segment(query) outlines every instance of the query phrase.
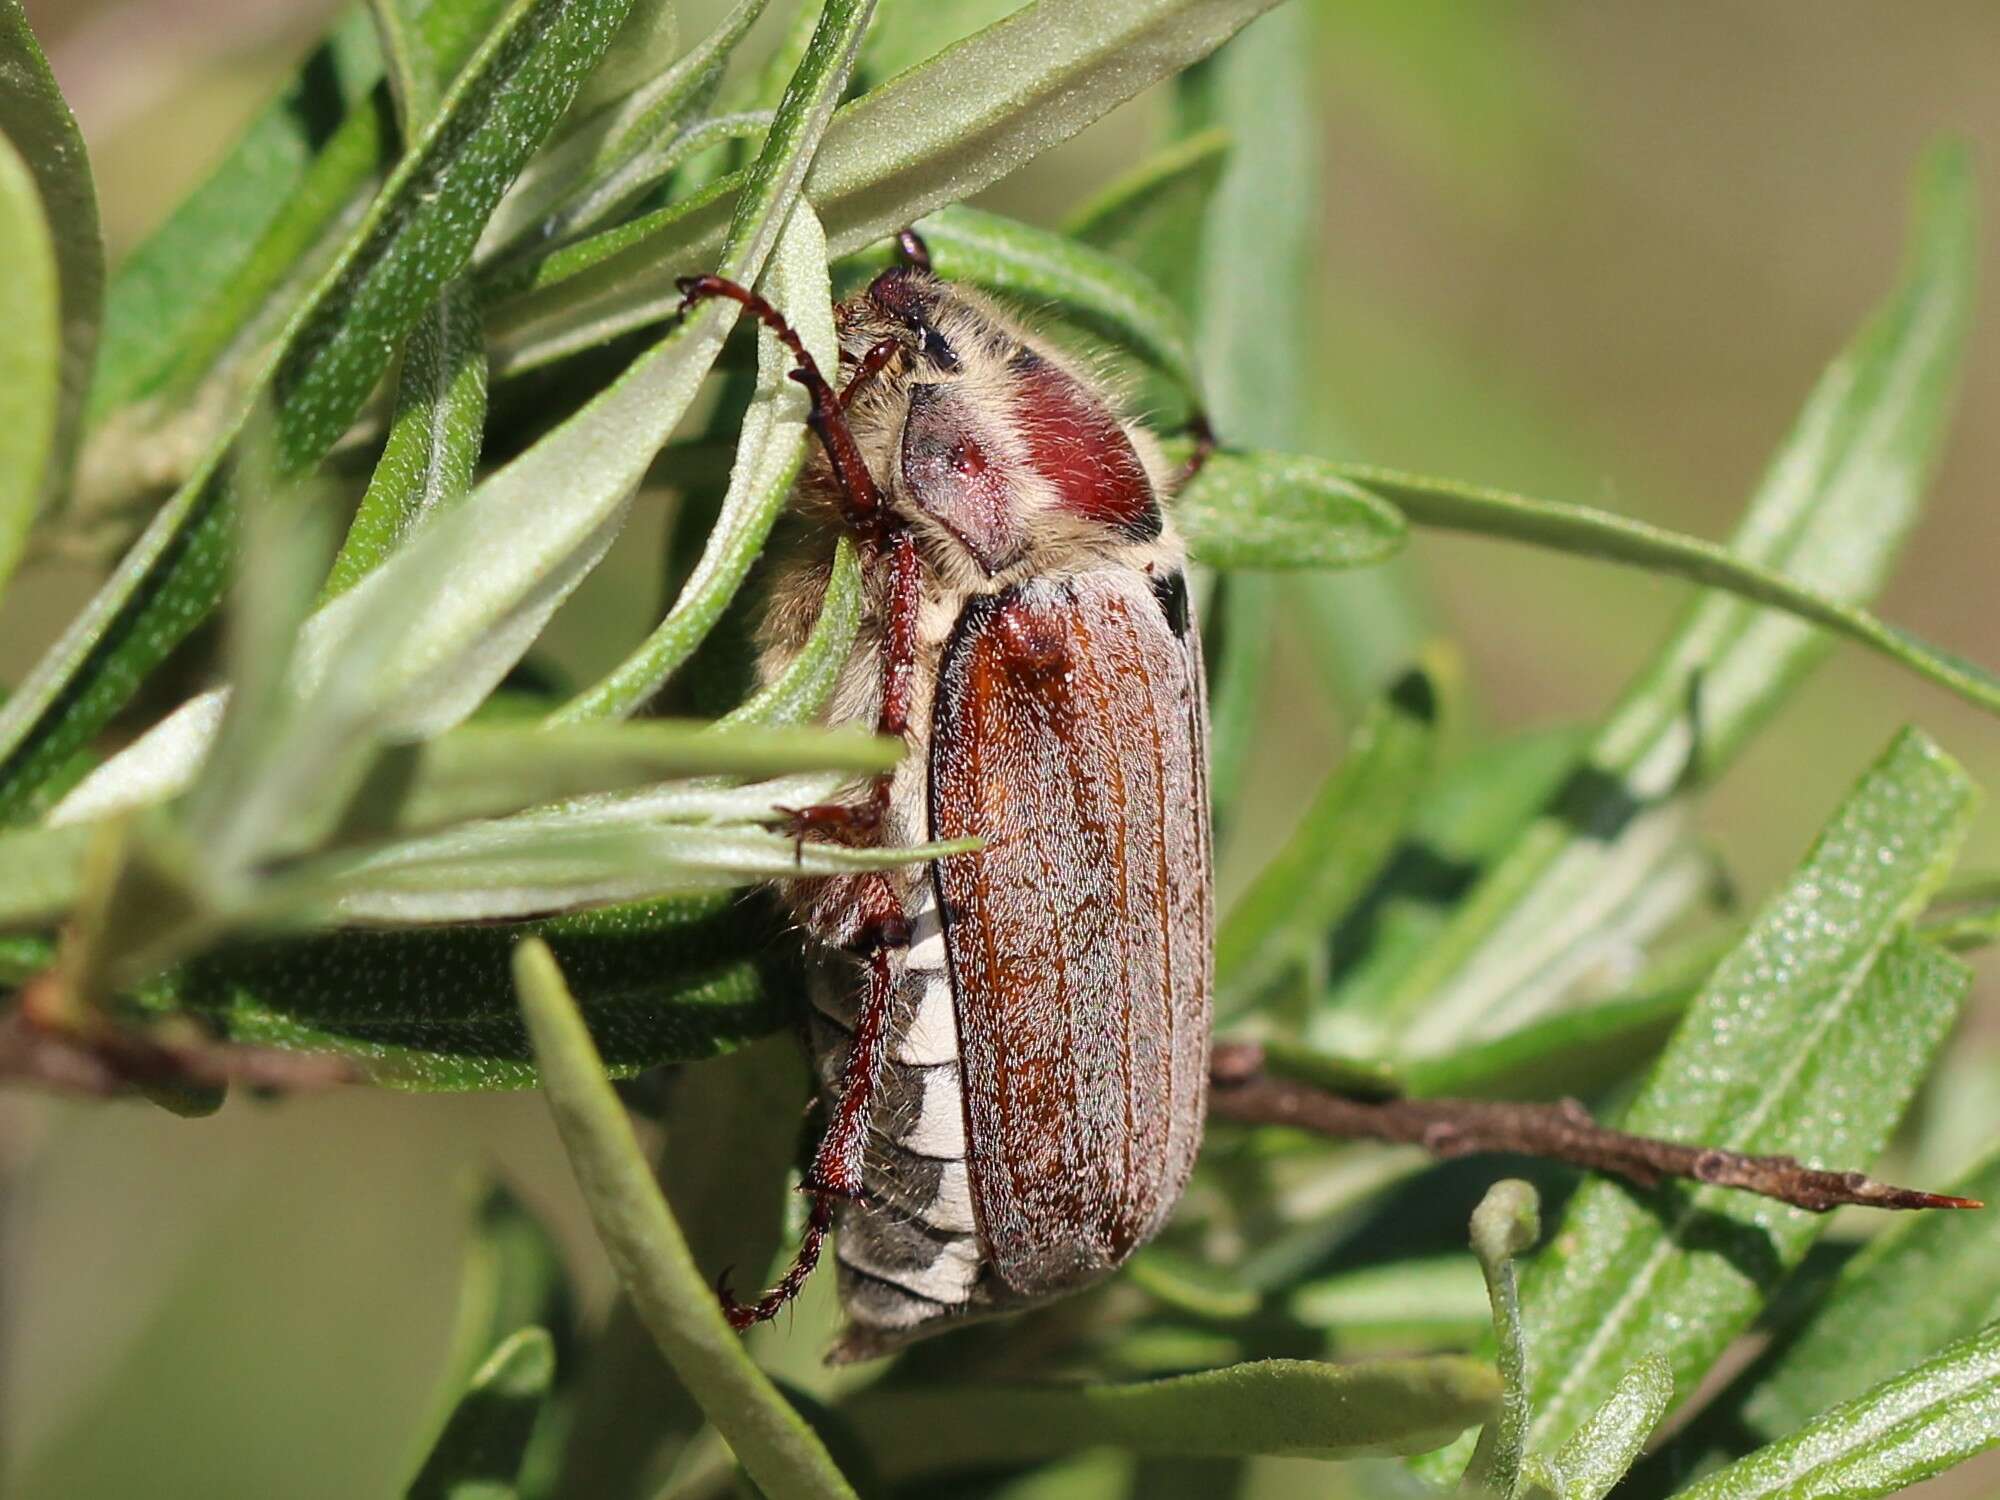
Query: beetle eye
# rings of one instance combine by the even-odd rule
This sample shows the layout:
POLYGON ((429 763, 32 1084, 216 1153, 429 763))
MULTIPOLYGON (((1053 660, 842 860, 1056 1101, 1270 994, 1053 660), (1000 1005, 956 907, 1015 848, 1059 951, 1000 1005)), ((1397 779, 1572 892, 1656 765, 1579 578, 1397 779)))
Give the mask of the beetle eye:
POLYGON ((924 274, 909 267, 897 267, 880 273, 870 285, 867 296, 877 309, 900 322, 915 335, 918 351, 935 367, 944 371, 958 371, 959 360, 951 345, 932 321, 936 302, 935 285, 924 274))

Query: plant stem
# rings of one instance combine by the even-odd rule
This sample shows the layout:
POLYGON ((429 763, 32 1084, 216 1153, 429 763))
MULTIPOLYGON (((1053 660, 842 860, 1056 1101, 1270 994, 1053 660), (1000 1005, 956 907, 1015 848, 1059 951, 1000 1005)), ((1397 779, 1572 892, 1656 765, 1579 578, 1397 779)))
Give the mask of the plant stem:
POLYGON ((1849 1204, 1889 1209, 1979 1208, 1979 1201, 1883 1184, 1861 1173, 1808 1168, 1789 1156, 1760 1156, 1633 1135, 1600 1126, 1575 1099, 1548 1104, 1436 1098, 1358 1100, 1267 1071, 1264 1050, 1256 1043, 1226 1042, 1216 1045, 1211 1064, 1210 1110, 1214 1117, 1243 1123, 1288 1125, 1332 1137, 1416 1144, 1442 1159, 1500 1151, 1556 1161, 1617 1175, 1646 1188, 1672 1177, 1741 1189, 1818 1213, 1849 1204))

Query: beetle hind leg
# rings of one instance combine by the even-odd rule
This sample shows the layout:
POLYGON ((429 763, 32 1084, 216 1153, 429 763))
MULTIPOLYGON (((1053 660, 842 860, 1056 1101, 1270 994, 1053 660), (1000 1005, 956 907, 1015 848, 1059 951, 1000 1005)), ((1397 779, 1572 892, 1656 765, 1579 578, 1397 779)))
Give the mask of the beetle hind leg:
POLYGON ((799 1293, 817 1265, 839 1201, 862 1199, 865 1155, 873 1104, 886 1054, 889 1015, 897 981, 896 954, 909 945, 910 929, 892 883, 879 873, 869 881, 868 913, 852 946, 866 956, 866 980, 832 1114, 800 1187, 812 1200, 805 1235, 790 1267, 773 1286, 753 1303, 738 1302, 725 1283, 718 1286, 718 1294, 730 1326, 740 1331, 772 1318, 799 1293))

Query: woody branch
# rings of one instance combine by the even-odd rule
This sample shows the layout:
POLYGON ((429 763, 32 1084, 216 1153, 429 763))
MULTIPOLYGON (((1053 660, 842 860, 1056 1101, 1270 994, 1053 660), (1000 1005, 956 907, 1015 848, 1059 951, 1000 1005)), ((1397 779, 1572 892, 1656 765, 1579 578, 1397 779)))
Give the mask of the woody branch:
POLYGON ((1418 1145, 1444 1159, 1495 1151, 1537 1157, 1617 1175, 1646 1188, 1672 1177, 1744 1190, 1818 1213, 1849 1204, 1888 1209, 1979 1208, 1979 1201, 1883 1184, 1861 1173, 1810 1168, 1787 1156, 1761 1156, 1634 1135, 1602 1126, 1574 1099, 1552 1104, 1437 1098, 1354 1099, 1267 1070, 1263 1049, 1254 1043, 1218 1043, 1211 1064, 1210 1114, 1242 1123, 1287 1125, 1327 1136, 1418 1145))

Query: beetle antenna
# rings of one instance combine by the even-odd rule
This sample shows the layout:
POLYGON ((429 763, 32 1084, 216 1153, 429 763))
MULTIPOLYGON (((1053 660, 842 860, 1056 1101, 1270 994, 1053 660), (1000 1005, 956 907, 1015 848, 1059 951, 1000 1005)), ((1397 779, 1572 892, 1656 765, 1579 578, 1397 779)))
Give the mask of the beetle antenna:
POLYGON ((900 257, 903 263, 925 272, 931 272, 933 268, 931 255, 927 242, 913 227, 906 226, 897 232, 897 244, 900 257))
POLYGON ((1185 426, 1186 434, 1193 439, 1194 448, 1182 471, 1180 482, 1183 486, 1191 481, 1199 474, 1218 445, 1215 434, 1205 411, 1198 407, 1190 415, 1185 426))

